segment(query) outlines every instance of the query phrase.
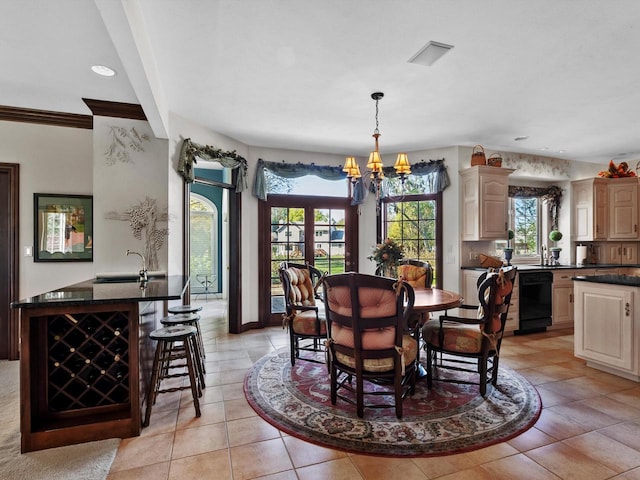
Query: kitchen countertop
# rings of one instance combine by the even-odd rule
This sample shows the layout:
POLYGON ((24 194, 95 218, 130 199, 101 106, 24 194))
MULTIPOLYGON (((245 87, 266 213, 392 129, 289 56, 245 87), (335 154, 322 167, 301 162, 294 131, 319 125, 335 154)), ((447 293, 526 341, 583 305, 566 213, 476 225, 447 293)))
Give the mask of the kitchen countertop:
MULTIPOLYGON (((588 269, 617 268, 624 267, 640 267, 640 265, 631 265, 609 264, 566 265, 558 265, 554 266, 550 265, 517 264, 513 264, 513 266, 517 267, 518 271, 532 271, 555 270, 569 269, 573 270, 588 269)), ((480 266, 462 266, 461 270, 479 270, 483 271, 487 269, 480 266)))
POLYGON ((624 275, 594 275, 592 276, 577 276, 573 277, 573 280, 594 283, 601 283, 615 285, 631 286, 636 287, 640 287, 640 277, 636 276, 624 275))
POLYGON ((189 281, 188 277, 177 275, 150 279, 145 288, 140 288, 138 281, 121 282, 103 282, 92 279, 61 288, 56 290, 13 302, 11 308, 34 308, 51 306, 72 305, 103 304, 126 302, 165 300, 180 300, 189 281))

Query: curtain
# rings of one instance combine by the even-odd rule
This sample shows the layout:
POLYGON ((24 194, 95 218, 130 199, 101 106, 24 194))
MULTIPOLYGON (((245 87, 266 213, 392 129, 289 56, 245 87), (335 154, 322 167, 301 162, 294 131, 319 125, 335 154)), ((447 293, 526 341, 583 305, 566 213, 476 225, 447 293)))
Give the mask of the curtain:
POLYGON ((341 169, 344 167, 320 166, 313 164, 303 164, 300 162, 293 164, 289 164, 282 162, 269 162, 259 158, 254 182, 253 193, 259 200, 267 200, 265 170, 284 178, 299 178, 308 175, 314 175, 326 180, 339 180, 346 179, 346 173, 341 169))
MULTIPOLYGON (((423 193, 438 193, 447 188, 450 184, 450 180, 444 163, 445 159, 442 159, 425 161, 423 160, 411 166, 411 175, 416 176, 427 176, 427 186, 428 190, 423 193)), ((383 172, 386 178, 398 178, 399 176, 396 172, 393 166, 383 167, 383 172)), ((386 196, 387 188, 383 187, 382 192, 382 197, 386 196)), ((371 184, 368 189, 375 193, 375 187, 371 184)))
POLYGON ((214 161, 219 163, 226 168, 237 169, 236 192, 243 192, 247 187, 247 172, 248 168, 246 159, 240 156, 235 151, 226 152, 211 146, 193 143, 190 139, 184 139, 179 158, 178 171, 183 177, 186 183, 192 183, 194 180, 194 166, 197 162, 196 158, 208 161, 214 161))
POLYGON ((552 223, 553 229, 558 229, 558 218, 562 193, 561 188, 557 186, 541 187, 509 186, 508 195, 514 198, 539 198, 547 203, 552 223))
MULTIPOLYGON (((282 162, 269 162, 259 159, 252 193, 261 200, 267 200, 265 169, 272 173, 285 178, 297 178, 307 175, 314 175, 327 180, 339 180, 347 178, 342 166, 337 167, 298 163, 294 164, 289 164, 282 162)), ((412 167, 411 175, 424 176, 430 176, 429 183, 430 193, 439 192, 451 185, 443 159, 427 161, 423 160, 412 167)), ((355 184, 353 190, 352 205, 358 205, 364 202, 366 190, 364 178, 360 178, 355 184)), ((385 167, 384 172, 385 177, 392 178, 398 177, 393 167, 385 167)), ((369 182, 369 190, 373 192, 375 188, 373 184, 369 182)))

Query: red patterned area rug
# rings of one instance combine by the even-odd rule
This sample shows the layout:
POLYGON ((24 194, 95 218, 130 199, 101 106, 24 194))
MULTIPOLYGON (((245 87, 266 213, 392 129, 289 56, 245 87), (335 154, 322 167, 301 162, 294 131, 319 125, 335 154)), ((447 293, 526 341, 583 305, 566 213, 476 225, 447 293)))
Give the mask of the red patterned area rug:
POLYGON ((357 418, 354 406, 338 398, 336 407, 330 403, 329 377, 326 366, 299 360, 292 370, 287 347, 259 359, 246 375, 244 383, 245 396, 252 407, 261 417, 279 429, 304 440, 323 446, 350 452, 382 456, 407 457, 448 455, 478 449, 513 438, 530 428, 540 415, 541 401, 537 391, 526 379, 514 371, 500 365, 497 387, 488 386, 486 398, 479 395, 478 386, 436 382, 429 391, 424 380, 418 381, 415 395, 404 400, 403 419, 397 420, 394 409, 365 409, 364 418, 357 418))

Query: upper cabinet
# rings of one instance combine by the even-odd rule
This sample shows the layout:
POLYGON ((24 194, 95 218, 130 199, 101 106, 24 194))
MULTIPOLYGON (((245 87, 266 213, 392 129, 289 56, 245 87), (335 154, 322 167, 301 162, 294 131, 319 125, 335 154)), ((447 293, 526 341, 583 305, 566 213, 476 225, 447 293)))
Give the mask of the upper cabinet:
POLYGON ((576 241, 584 241, 607 240, 607 197, 608 193, 607 188, 607 179, 597 177, 572 182, 573 214, 574 223, 573 230, 576 241))
POLYGON ((572 182, 573 214, 573 232, 575 241, 622 240, 640 240, 640 235, 638 227, 638 195, 639 181, 637 177, 610 179, 597 177, 572 182))
POLYGON ((515 170, 489 166, 475 166, 460 172, 461 178, 461 189, 463 198, 462 221, 462 240, 467 241, 507 239, 508 226, 508 176, 515 170))
POLYGON ((634 240, 640 238, 638 230, 638 178, 635 177, 610 180, 608 186, 609 208, 609 231, 608 238, 612 240, 621 240, 625 239, 634 240))

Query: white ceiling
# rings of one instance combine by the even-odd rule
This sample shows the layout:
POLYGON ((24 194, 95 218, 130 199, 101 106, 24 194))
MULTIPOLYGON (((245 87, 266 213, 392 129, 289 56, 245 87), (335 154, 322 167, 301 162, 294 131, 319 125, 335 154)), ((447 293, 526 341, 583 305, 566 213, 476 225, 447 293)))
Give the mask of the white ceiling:
POLYGON ((89 114, 82 98, 142 104, 156 136, 167 137, 169 111, 249 145, 364 156, 372 149, 375 107, 371 92, 383 91, 379 116, 381 153, 480 144, 489 149, 536 154, 605 164, 610 159, 640 159, 640 2, 636 0, 277 0, 0 0, 0 105, 89 114), (407 62, 429 40, 455 45, 453 49, 430 68, 407 62), (119 74, 113 78, 100 78, 88 68, 97 63, 112 66, 119 74), (530 136, 524 141, 514 141, 517 136, 530 136))

